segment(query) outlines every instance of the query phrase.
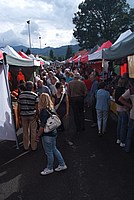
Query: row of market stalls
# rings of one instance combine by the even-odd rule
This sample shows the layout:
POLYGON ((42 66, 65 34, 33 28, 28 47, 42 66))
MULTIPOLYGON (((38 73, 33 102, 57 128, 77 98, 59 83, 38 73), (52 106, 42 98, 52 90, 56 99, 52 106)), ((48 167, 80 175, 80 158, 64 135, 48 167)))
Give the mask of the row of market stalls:
MULTIPOLYGON (((127 32, 122 33, 116 41, 112 44, 112 42, 108 40, 108 41, 104 43, 99 47, 98 45, 93 48, 92 50, 88 51, 84 50, 79 52, 73 57, 67 60, 68 63, 72 63, 80 65, 88 65, 93 69, 97 71, 101 74, 102 74, 102 78, 104 81, 105 77, 105 71, 108 75, 108 68, 111 63, 112 67, 111 66, 112 70, 118 75, 124 75, 127 71, 129 75, 129 78, 134 78, 134 33, 130 30, 125 31, 127 32)), ((116 105, 114 100, 115 99, 111 97, 111 105, 110 107, 112 112, 116 114, 116 105)))
POLYGON ((37 56, 35 57, 33 54, 27 55, 22 51, 16 52, 11 46, 7 45, 6 47, 2 48, 1 47, 0 54, 0 60, 4 59, 3 58, 3 54, 4 54, 6 58, 6 62, 10 65, 21 66, 26 67, 24 66, 29 67, 34 66, 36 67, 44 65, 50 65, 50 63, 37 56))
MULTIPOLYGON (((102 60, 109 61, 113 61, 119 59, 121 59, 128 56, 128 62, 130 59, 131 63, 132 63, 134 52, 134 32, 130 31, 132 30, 127 30, 127 31, 121 34, 114 44, 110 41, 109 40, 101 45, 100 48, 98 45, 93 48, 93 49, 89 51, 85 50, 79 52, 75 54, 75 56, 67 60, 68 63, 79 63, 85 64, 90 62, 94 63, 98 63, 100 62, 103 64, 102 60)), ((124 71, 125 73, 125 70, 124 71)))
MULTIPOLYGON (((6 47, 0 50, 0 89, 1 93, 0 98, 0 114, 1 112, 0 119, 0 140, 12 140, 17 142, 16 132, 13 118, 12 113, 12 109, 10 97, 10 92, 8 82, 8 77, 7 75, 8 71, 8 67, 12 72, 13 73, 17 73, 19 68, 23 68, 22 69, 26 76, 26 79, 31 80, 29 79, 33 76, 33 72, 40 66, 44 63, 44 60, 40 59, 41 58, 36 58, 32 55, 28 56, 23 52, 21 52, 21 51, 17 53, 12 47, 8 46, 6 46, 6 47)), ((120 35, 120 36, 114 44, 112 44, 110 40, 106 42, 100 47, 99 48, 97 44, 91 51, 84 50, 75 54, 75 56, 67 60, 68 63, 76 63, 80 62, 84 64, 86 64, 89 62, 101 62, 101 66, 103 64, 105 60, 107 61, 119 59, 125 57, 129 58, 128 59, 129 67, 129 77, 134 78, 134 33, 129 30, 124 33, 120 35)))

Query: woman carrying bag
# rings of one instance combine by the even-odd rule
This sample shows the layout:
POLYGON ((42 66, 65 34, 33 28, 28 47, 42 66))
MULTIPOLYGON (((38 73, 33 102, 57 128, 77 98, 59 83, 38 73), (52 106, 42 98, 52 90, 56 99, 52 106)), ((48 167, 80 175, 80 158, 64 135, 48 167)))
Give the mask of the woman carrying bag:
POLYGON ((68 131, 69 127, 69 101, 67 93, 66 94, 65 89, 62 83, 61 82, 57 82, 56 84, 56 88, 57 90, 56 94, 52 96, 52 101, 54 105, 54 107, 56 111, 56 112, 60 119, 62 124, 61 125, 59 128, 59 132, 60 130, 65 132, 65 139, 68 144, 72 145, 72 142, 70 141, 69 134, 69 129, 68 131))
POLYGON ((47 156, 47 166, 41 173, 41 175, 46 175, 54 172, 53 167, 54 160, 54 156, 56 157, 59 163, 58 167, 54 170, 56 171, 59 171, 67 169, 67 167, 62 156, 60 152, 57 148, 56 145, 57 131, 56 129, 50 132, 46 133, 45 132, 45 126, 50 115, 49 116, 49 112, 53 112, 54 111, 54 107, 50 97, 47 93, 42 93, 40 97, 38 105, 39 111, 40 115, 39 113, 40 123, 41 121, 40 127, 38 131, 37 137, 40 137, 41 135, 42 143, 43 147, 45 152, 47 156))

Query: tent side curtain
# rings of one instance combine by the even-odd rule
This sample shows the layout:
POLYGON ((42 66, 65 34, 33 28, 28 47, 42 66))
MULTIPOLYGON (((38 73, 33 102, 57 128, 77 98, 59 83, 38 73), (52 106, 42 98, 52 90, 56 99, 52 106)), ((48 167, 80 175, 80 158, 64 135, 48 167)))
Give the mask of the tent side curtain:
POLYGON ((16 139, 15 127, 14 126, 12 115, 11 103, 9 95, 10 91, 9 92, 9 87, 7 79, 8 74, 7 76, 8 67, 3 65, 0 65, 0 83, 1 91, 2 95, 0 95, 0 140, 10 140, 15 141, 16 139))
POLYGON ((125 57, 129 55, 134 55, 134 32, 131 34, 123 40, 120 42, 112 46, 108 49, 103 50, 103 58, 107 60, 112 60, 119 59, 125 57))
POLYGON ((8 64, 10 65, 19 66, 26 66, 24 67, 30 66, 34 66, 34 61, 29 59, 30 60, 22 58, 18 58, 14 56, 10 55, 6 55, 6 59, 8 64))

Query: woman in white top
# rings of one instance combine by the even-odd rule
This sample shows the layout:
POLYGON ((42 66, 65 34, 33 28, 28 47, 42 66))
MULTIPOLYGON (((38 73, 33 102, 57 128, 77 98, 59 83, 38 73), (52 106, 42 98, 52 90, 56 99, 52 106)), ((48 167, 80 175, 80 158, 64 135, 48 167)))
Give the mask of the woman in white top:
POLYGON ((110 93, 107 91, 105 89, 106 86, 104 82, 102 82, 99 84, 99 88, 101 88, 97 91, 96 98, 96 107, 97 117, 98 131, 98 135, 104 134, 106 131, 107 122, 109 110, 110 98, 110 93))

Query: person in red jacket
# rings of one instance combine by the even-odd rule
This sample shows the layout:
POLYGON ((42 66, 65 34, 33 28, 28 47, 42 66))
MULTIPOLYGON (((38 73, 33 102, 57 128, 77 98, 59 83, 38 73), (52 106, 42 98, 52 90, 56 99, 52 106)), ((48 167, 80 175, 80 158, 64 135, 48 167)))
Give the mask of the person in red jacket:
POLYGON ((20 84, 20 81, 25 81, 25 77, 23 73, 22 74, 22 69, 19 69, 19 71, 17 77, 18 84, 20 84))
POLYGON ((11 72, 9 70, 8 72, 8 79, 10 91, 12 91, 12 81, 13 81, 11 72))

